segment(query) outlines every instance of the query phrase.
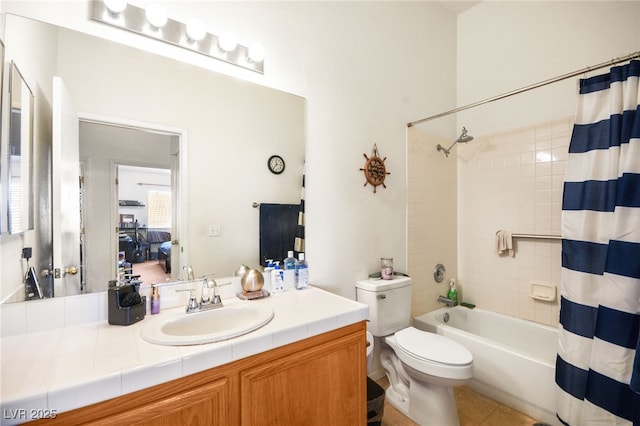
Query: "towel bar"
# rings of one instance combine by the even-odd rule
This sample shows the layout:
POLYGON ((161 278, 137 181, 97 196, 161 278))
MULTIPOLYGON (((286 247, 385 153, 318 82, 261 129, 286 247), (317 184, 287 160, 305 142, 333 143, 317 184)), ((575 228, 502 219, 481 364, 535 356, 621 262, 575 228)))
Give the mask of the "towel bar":
POLYGON ((562 236, 556 235, 547 235, 527 234, 514 234, 516 233, 512 234, 512 238, 522 238, 543 239, 562 239, 562 236))

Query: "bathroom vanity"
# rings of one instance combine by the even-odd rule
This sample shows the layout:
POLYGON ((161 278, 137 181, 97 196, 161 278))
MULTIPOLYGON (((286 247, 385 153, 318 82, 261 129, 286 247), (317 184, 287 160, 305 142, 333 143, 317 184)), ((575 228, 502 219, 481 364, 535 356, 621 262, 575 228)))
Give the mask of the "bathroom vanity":
MULTIPOLYGON (((140 337, 140 330, 147 319, 127 327, 110 326, 104 321, 54 330, 48 333, 53 351, 32 351, 43 333, 34 333, 3 338, 2 407, 4 424, 21 423, 34 417, 15 419, 7 416, 38 414, 42 417, 38 422, 49 424, 218 424, 231 425, 250 424, 305 425, 320 424, 366 424, 366 305, 315 288, 302 291, 291 290, 254 302, 269 304, 275 313, 271 322, 256 331, 231 339, 210 344, 186 346, 165 346, 148 343, 140 337), (39 381, 40 385, 27 385, 19 381, 19 372, 10 373, 5 369, 27 364, 21 361, 26 356, 32 361, 45 363, 51 369, 39 381), (112 348, 115 343, 129 342, 130 348, 112 348), (75 364, 68 357, 75 359, 78 371, 61 370, 75 364), (79 347, 71 348, 66 342, 76 341, 79 347)), ((25 370, 23 378, 29 378, 30 372, 25 370)))

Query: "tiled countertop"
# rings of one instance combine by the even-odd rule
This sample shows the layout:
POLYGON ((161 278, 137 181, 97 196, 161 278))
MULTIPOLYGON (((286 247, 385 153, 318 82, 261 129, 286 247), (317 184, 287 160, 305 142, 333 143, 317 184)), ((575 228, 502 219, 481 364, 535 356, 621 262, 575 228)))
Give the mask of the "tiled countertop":
MULTIPOLYGON (((1 358, 1 424, 13 424, 32 419, 34 413, 50 411, 60 413, 102 401, 202 371, 367 319, 368 311, 367 305, 312 287, 304 291, 290 290, 250 303, 265 303, 274 309, 274 318, 265 326, 248 334, 220 342, 190 346, 162 346, 149 343, 140 336, 144 323, 157 316, 147 315, 144 320, 129 326, 112 326, 105 320, 4 337, 0 340, 1 358)), ((223 293, 223 301, 226 305, 242 302, 234 297, 225 298, 223 293)), ((164 310, 158 316, 184 310, 183 306, 164 310)))

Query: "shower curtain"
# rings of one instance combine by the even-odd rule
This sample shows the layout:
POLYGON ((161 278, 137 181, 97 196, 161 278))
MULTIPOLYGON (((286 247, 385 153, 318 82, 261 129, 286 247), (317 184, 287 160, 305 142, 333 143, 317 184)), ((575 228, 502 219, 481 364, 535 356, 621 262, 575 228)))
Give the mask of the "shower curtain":
POLYGON ((557 416, 566 425, 596 425, 640 424, 640 327, 640 124, 639 91, 640 61, 635 60, 628 64, 611 68, 610 73, 581 80, 576 120, 571 139, 565 177, 562 211, 562 275, 558 353, 556 361, 557 416))

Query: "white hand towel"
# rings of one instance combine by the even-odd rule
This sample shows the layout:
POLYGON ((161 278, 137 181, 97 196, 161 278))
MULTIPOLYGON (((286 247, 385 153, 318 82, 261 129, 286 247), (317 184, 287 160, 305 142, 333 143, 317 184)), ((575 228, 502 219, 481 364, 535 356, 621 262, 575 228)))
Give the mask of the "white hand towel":
POLYGON ((496 239, 495 246, 496 252, 500 255, 508 251, 509 254, 512 258, 515 255, 513 247, 512 235, 510 232, 499 230, 496 234, 496 239))

